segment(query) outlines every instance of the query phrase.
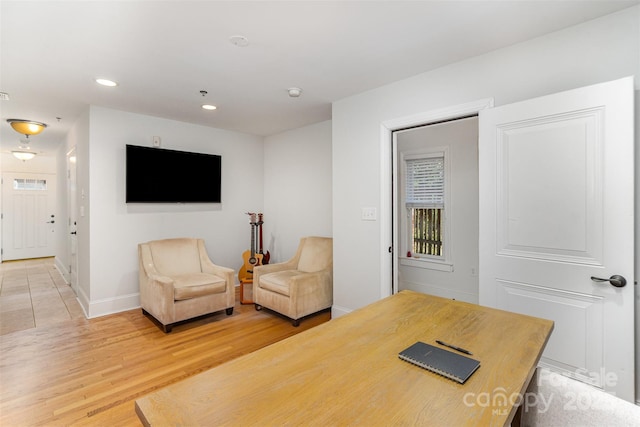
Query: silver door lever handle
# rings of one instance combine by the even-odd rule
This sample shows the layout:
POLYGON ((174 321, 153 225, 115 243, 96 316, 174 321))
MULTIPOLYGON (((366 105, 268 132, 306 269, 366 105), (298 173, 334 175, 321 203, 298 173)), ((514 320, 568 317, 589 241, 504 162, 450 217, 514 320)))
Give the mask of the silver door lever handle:
POLYGON ((597 282, 608 282, 615 287, 624 287, 627 283, 626 279, 622 276, 618 275, 613 275, 608 279, 599 278, 597 277, 591 276, 591 280, 597 282))

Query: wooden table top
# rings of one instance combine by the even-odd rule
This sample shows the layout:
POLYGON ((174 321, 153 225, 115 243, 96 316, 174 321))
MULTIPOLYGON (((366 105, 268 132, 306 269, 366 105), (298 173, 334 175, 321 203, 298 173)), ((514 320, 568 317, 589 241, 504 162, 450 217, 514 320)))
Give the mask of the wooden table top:
POLYGON ((496 426, 509 425, 515 414, 518 397, 524 394, 553 328, 551 321, 408 291, 403 291, 356 311, 165 388, 136 400, 136 412, 145 426, 180 425, 190 426, 311 425, 324 426, 427 425, 458 426, 469 425, 496 426), (436 338, 469 350, 482 365, 463 385, 399 359, 398 353, 418 340, 435 345, 436 338))

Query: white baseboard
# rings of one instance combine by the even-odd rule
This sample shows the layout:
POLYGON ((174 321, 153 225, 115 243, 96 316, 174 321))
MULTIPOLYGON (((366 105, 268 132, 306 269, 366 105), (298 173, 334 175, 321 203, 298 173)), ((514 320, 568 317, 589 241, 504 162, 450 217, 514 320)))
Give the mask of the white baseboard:
POLYGON ((333 305, 331 309, 331 317, 332 319, 337 318, 349 313, 354 310, 348 308, 339 306, 333 305))
MULTIPOLYGON (((132 294, 124 295, 100 300, 88 301, 88 310, 85 309, 88 318, 94 318, 116 313, 135 309, 141 307, 139 293, 132 294)), ((84 305, 81 299, 81 305, 84 305)))
POLYGON ((70 276, 66 266, 63 265, 61 261, 58 257, 54 257, 54 265, 68 285, 70 282, 70 276))
POLYGON ((76 296, 79 303, 83 311, 86 318, 89 318, 89 310, 90 302, 88 297, 82 288, 78 288, 76 296))

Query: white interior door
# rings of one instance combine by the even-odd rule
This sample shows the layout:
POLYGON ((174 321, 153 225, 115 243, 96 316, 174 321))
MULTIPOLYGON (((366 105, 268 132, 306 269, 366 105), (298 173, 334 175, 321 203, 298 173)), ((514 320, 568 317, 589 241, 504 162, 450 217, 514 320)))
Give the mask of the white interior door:
POLYGON ((77 269, 78 265, 77 258, 77 205, 76 164, 77 159, 75 147, 67 153, 67 164, 68 174, 67 178, 68 210, 69 215, 67 228, 68 236, 69 268, 70 284, 73 291, 78 295, 78 273, 77 269))
POLYGON ((2 261, 54 256, 55 211, 55 175, 51 174, 25 173, 15 173, 3 173, 2 205, 3 209, 2 225, 3 229, 2 236, 2 261))
MULTIPOLYGON (((480 189, 480 304, 549 319, 555 322, 554 330, 541 360, 542 365, 592 384, 629 401, 634 401, 634 222, 633 78, 618 80, 482 111, 480 115, 479 157, 480 189), (626 287, 617 287, 607 282, 597 282, 591 277, 608 279, 615 274, 626 278, 626 287)), ((510 338, 503 337, 507 346, 510 338)))

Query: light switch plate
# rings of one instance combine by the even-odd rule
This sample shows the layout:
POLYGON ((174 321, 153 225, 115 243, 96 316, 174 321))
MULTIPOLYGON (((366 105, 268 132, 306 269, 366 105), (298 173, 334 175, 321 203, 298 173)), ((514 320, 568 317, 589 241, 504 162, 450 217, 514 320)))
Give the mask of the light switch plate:
POLYGON ((361 219, 364 221, 373 221, 377 220, 377 211, 375 207, 362 207, 361 219))

